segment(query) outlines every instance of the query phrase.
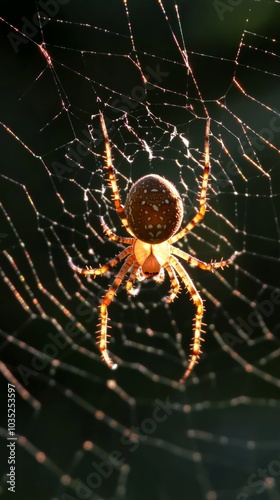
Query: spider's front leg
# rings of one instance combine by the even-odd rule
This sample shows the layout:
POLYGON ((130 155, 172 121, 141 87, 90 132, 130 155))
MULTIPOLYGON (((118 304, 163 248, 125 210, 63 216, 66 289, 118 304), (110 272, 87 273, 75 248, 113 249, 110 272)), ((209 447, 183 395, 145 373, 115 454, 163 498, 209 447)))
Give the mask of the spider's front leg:
POLYGON ((204 167, 204 170, 201 183, 201 188, 199 198, 199 210, 183 229, 178 232, 169 239, 169 243, 172 244, 176 242, 182 238, 196 226, 199 222, 203 220, 206 212, 207 200, 207 192, 210 173, 210 167, 209 144, 210 124, 210 120, 208 117, 206 121, 205 140, 204 167))
POLYGON ((200 260, 195 257, 190 255, 178 248, 173 246, 170 246, 171 252, 172 254, 177 256, 185 260, 190 266, 195 267, 199 267, 200 269, 207 270, 212 272, 216 269, 224 269, 224 267, 228 267, 230 263, 232 263, 235 257, 235 254, 230 258, 227 260, 220 259, 222 260, 218 262, 214 261, 212 261, 209 263, 200 260))
POLYGON ((170 245, 171 253, 174 255, 176 255, 186 261, 190 266, 195 267, 199 267, 200 269, 207 270, 213 272, 217 269, 223 269, 233 263, 233 262, 238 255, 241 255, 242 252, 235 251, 231 256, 231 257, 226 260, 225 261, 222 257, 221 261, 217 261, 213 260, 209 263, 202 261, 195 257, 190 255, 178 248, 170 245))
POLYGON ((118 263, 129 255, 133 252, 133 247, 129 246, 121 252, 114 258, 108 261, 108 263, 98 268, 81 268, 73 263, 71 257, 68 261, 68 263, 72 270, 80 274, 85 275, 92 275, 96 276, 98 275, 102 275, 109 271, 112 267, 115 267, 118 263))
POLYGON ((132 245, 134 242, 134 238, 127 237, 123 237, 116 234, 112 231, 106 223, 103 217, 100 217, 100 222, 104 233, 107 237, 113 241, 118 242, 123 244, 127 244, 132 245))

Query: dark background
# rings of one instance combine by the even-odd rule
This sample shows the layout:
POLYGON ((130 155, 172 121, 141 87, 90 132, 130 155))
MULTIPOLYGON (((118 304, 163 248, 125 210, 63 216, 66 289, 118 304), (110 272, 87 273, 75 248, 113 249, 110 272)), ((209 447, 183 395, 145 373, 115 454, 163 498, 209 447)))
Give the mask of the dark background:
MULTIPOLYGON (((93 336, 97 319, 98 301, 108 284, 107 278, 78 284, 67 264, 67 254, 79 265, 103 262, 118 250, 103 239, 98 217, 105 214, 109 222, 120 228, 109 201, 111 193, 102 191, 104 184, 102 167, 103 143, 98 139, 89 144, 94 153, 83 154, 81 163, 67 164, 64 156, 85 140, 85 130, 97 130, 99 109, 106 115, 122 189, 128 189, 127 178, 135 179, 151 170, 167 176, 183 190, 182 179, 190 189, 183 197, 188 219, 194 209, 198 176, 192 172, 191 159, 184 175, 174 161, 185 162, 185 153, 179 140, 169 149, 171 123, 190 139, 194 157, 201 158, 204 134, 203 107, 172 37, 172 30, 180 40, 173 2, 164 2, 171 30, 156 1, 130 1, 128 5, 136 52, 131 47, 125 8, 121 1, 70 1, 60 6, 56 15, 50 14, 42 30, 30 27, 29 39, 12 48, 10 34, 22 36, 25 19, 32 20, 38 8, 34 2, 5 2, 1 7, 1 88, 0 123, 1 159, 1 331, 1 361, 24 387, 18 367, 34 370, 27 377, 27 400, 16 394, 16 429, 18 434, 15 496, 19 499, 157 499, 221 500, 255 498, 275 500, 280 498, 279 413, 279 312, 277 306, 269 317, 259 318, 251 342, 236 343, 226 353, 216 340, 226 332, 241 333, 232 322, 238 316, 246 319, 254 309, 254 301, 266 300, 279 285, 279 154, 270 147, 254 143, 257 154, 268 178, 241 157, 238 140, 247 142, 235 117, 256 131, 269 126, 273 108, 279 109, 279 42, 270 40, 279 37, 279 6, 272 2, 236 2, 178 1, 181 25, 195 78, 213 122, 213 135, 222 137, 248 182, 239 175, 234 178, 235 198, 232 185, 212 184, 220 189, 219 196, 212 196, 210 205, 236 227, 236 232, 211 212, 208 219, 212 234, 204 224, 197 232, 201 240, 190 237, 188 243, 193 252, 205 260, 229 256, 235 249, 243 253, 225 276, 230 288, 226 292, 221 281, 197 272, 191 273, 201 288, 223 303, 219 309, 208 295, 206 321, 211 327, 196 374, 180 391, 175 385, 183 371, 182 352, 178 355, 178 332, 190 331, 194 309, 183 293, 168 309, 160 301, 166 290, 151 283, 142 288, 138 306, 121 290, 109 313, 116 336, 112 341, 112 351, 120 360, 120 368, 112 374, 100 360, 93 336), (147 95, 148 108, 141 102, 128 104, 128 115, 112 102, 143 84, 137 65, 139 56, 142 68, 159 66, 169 76, 161 83, 169 92, 156 87, 147 95), (75 346, 59 350, 59 367, 50 362, 36 372, 33 359, 40 360, 48 335, 57 333, 62 343, 69 320, 68 310, 84 327, 75 340, 75 346), (173 405, 169 416, 147 437, 145 422, 167 397, 173 405), (243 47, 239 68, 234 65, 247 16, 250 22, 248 29, 261 37, 245 37, 258 47, 257 52, 243 47), (90 489, 78 489, 103 463, 105 478, 90 489), (141 148, 140 137, 154 146, 155 158, 150 163, 141 148), (85 299, 92 304, 92 316, 80 317, 77 308, 85 299), (104 464, 115 449, 121 459, 112 472, 104 464), (54 65, 52 70, 39 47, 43 37, 54 65), (232 84, 234 72, 249 94, 241 94, 232 84), (235 116, 225 113, 214 101, 220 97, 235 116), (136 139, 124 126, 125 118, 138 134, 136 139), (37 312, 32 292, 47 315, 37 312), (135 160, 131 165, 120 152, 124 151, 135 160), (140 426, 140 444, 136 451, 135 438, 140 426), (84 189, 89 188, 88 201, 84 199, 84 189), (146 115, 149 107, 157 120, 146 115), (147 335, 149 328, 159 335, 147 335), (247 491, 248 480, 255 481, 247 491), (15 264, 6 258, 9 253, 15 264)), ((10 498, 6 483, 7 376, 1 375, 1 435, 0 498, 10 498)), ((212 139, 213 173, 219 180, 219 163, 214 159, 228 159, 212 139)), ((183 351, 188 353, 189 337, 182 341, 183 351)), ((279 137, 275 134, 270 141, 279 148, 279 137)))

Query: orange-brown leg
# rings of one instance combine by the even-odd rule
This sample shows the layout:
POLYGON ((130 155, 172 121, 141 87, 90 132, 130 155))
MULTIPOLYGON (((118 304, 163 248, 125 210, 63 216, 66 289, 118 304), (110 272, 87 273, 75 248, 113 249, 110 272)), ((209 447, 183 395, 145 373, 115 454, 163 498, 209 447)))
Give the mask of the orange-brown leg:
POLYGON ((133 253, 133 246, 129 246, 121 252, 114 258, 109 261, 108 262, 108 263, 98 268, 92 268, 94 269, 89 268, 85 269, 80 267, 73 264, 72 259, 69 259, 68 262, 71 268, 76 272, 83 275, 92 275, 96 276, 98 275, 102 275, 108 271, 113 267, 115 266, 122 260, 133 253))
POLYGON ((175 272, 172 266, 168 263, 168 262, 164 264, 164 268, 166 269, 170 279, 170 283, 171 285, 169 293, 163 300, 167 303, 171 303, 177 296, 180 290, 180 286, 175 272))
POLYGON ((175 255, 183 259, 191 266, 197 266, 200 268, 204 270, 212 271, 212 272, 216 269, 221 268, 228 267, 231 262, 232 262, 233 258, 224 261, 223 259, 219 262, 214 262, 207 263, 196 258, 190 255, 178 248, 173 246, 170 246, 170 250, 171 254, 175 255))
POLYGON ((125 213, 124 208, 121 202, 120 194, 115 173, 115 170, 112 162, 112 158, 109 138, 104 118, 102 114, 100 114, 100 119, 101 127, 105 141, 106 163, 105 167, 108 173, 107 181, 109 186, 112 190, 112 198, 114 202, 116 210, 121 220, 123 225, 131 236, 135 236, 129 227, 127 219, 125 213))
POLYGON ((161 268, 159 274, 153 277, 154 281, 155 281, 159 284, 163 282, 165 277, 164 268, 161 268))
POLYGON ((102 299, 100 306, 100 331, 98 332, 100 335, 99 348, 102 354, 102 357, 108 366, 112 369, 117 368, 117 365, 113 363, 111 359, 107 350, 107 328, 108 314, 107 309, 114 297, 118 288, 122 282, 126 274, 129 270, 135 261, 134 255, 130 255, 126 260, 120 270, 112 284, 102 299))
POLYGON ((137 278, 138 273, 140 266, 141 265, 137 262, 135 262, 132 267, 132 269, 129 278, 126 283, 126 290, 128 294, 132 296, 136 296, 138 294, 139 290, 139 288, 135 288, 133 287, 134 283, 137 278))
POLYGON ((172 244, 179 240, 196 226, 203 218, 205 214, 206 210, 206 200, 208 183, 210 172, 209 144, 210 122, 209 117, 206 122, 205 141, 204 166, 204 173, 203 173, 201 189, 199 200, 199 210, 190 222, 180 231, 169 239, 168 243, 172 244))
POLYGON ((135 239, 130 237, 123 237, 116 234, 110 229, 104 220, 103 217, 100 217, 100 220, 103 231, 106 236, 113 241, 121 243, 126 244, 132 245, 134 243, 135 239))
POLYGON ((196 313, 194 321, 194 334, 192 348, 192 353, 190 357, 189 365, 183 376, 180 380, 180 383, 184 382, 188 377, 192 371, 199 358, 201 351, 200 349, 201 345, 202 322, 203 314, 204 309, 203 302, 197 290, 190 277, 184 268, 181 264, 176 258, 171 255, 168 262, 175 270, 179 276, 189 292, 191 296, 193 302, 196 307, 196 313))

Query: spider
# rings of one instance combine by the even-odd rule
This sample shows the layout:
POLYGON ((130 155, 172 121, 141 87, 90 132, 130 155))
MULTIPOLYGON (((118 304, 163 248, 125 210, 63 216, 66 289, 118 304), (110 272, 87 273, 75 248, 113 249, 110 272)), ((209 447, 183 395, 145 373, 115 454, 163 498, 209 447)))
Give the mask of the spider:
POLYGON ((163 282, 165 270, 169 276, 171 285, 169 293, 164 299, 169 304, 176 298, 180 289, 179 278, 188 291, 196 308, 193 329, 194 333, 191 353, 188 366, 179 382, 185 381, 192 371, 201 353, 201 333, 205 333, 202 329, 202 321, 204 309, 203 301, 191 278, 177 257, 186 261, 189 265, 213 272, 217 268, 223 268, 229 265, 230 260, 218 262, 206 263, 172 245, 185 236, 204 218, 206 210, 207 191, 210 172, 209 145, 210 119, 206 120, 205 142, 204 149, 204 167, 199 198, 199 209, 191 220, 186 226, 180 229, 183 217, 183 203, 179 193, 173 184, 159 175, 151 174, 142 177, 133 184, 127 196, 124 207, 121 201, 119 189, 113 164, 109 137, 103 115, 99 115, 105 143, 105 162, 104 167, 108 172, 107 182, 112 191, 112 198, 117 212, 123 225, 131 237, 123 237, 116 234, 109 228, 101 216, 101 224, 105 235, 111 240, 128 246, 106 264, 96 269, 83 269, 75 265, 69 259, 69 264, 74 271, 83 275, 101 276, 122 261, 125 261, 108 290, 102 298, 100 306, 100 328, 99 347, 103 359, 112 370, 118 366, 113 363, 107 349, 107 333, 108 307, 127 273, 130 273, 126 285, 127 293, 135 296, 138 290, 133 287, 135 280, 141 280, 152 278, 159 282, 163 282))

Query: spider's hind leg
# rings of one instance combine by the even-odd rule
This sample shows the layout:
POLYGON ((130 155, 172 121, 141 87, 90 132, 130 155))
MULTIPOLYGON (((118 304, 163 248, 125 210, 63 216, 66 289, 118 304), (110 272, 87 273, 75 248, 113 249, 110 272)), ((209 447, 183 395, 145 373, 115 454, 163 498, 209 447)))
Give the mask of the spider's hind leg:
POLYGON ((112 301, 116 293, 118 288, 121 284, 126 274, 129 270, 135 261, 134 255, 130 255, 126 260, 115 278, 112 284, 107 291, 103 297, 100 306, 100 335, 99 348, 101 352, 102 357, 108 366, 112 369, 118 368, 116 364, 114 364, 110 357, 107 349, 108 337, 107 333, 108 311, 108 307, 112 301))
POLYGON ((134 287, 135 280, 138 279, 140 282, 141 280, 140 276, 139 270, 140 272, 140 264, 137 262, 135 262, 132 267, 132 269, 129 277, 126 283, 126 290, 129 296, 136 296, 139 292, 140 287, 134 287))
POLYGON ((205 333, 202 329, 202 322, 203 314, 204 310, 203 301, 190 277, 186 271, 177 258, 171 255, 168 261, 175 270, 181 279, 191 296, 192 301, 196 307, 196 313, 194 321, 194 328, 193 326, 194 334, 193 338, 192 351, 188 367, 183 376, 180 380, 180 383, 184 382, 188 377, 192 371, 200 356, 201 352, 201 343, 204 339, 201 338, 201 333, 205 333))
POLYGON ((180 290, 180 285, 174 270, 172 266, 168 263, 165 263, 164 267, 166 269, 170 279, 171 287, 168 295, 162 299, 164 302, 169 303, 173 302, 174 300, 177 296, 180 290))

